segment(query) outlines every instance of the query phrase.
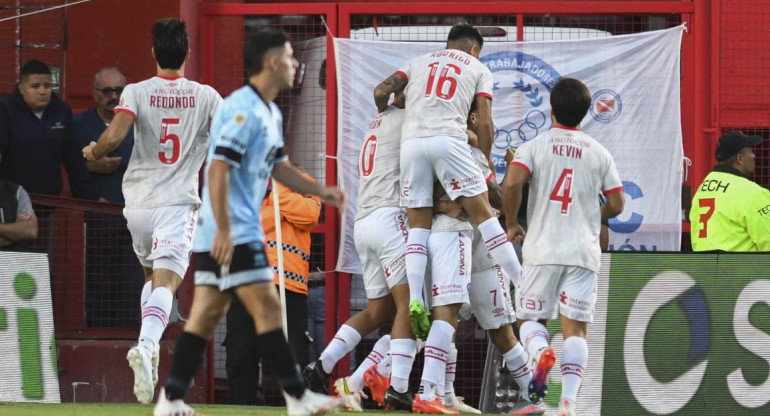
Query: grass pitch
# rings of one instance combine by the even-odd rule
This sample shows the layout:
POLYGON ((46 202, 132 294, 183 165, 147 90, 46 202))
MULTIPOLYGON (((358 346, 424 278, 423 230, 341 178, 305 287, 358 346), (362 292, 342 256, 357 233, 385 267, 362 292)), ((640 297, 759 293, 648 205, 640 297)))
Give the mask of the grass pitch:
MULTIPOLYGON (((153 407, 149 405, 131 404, 38 404, 16 403, 0 403, 0 416, 151 416, 153 407)), ((195 409, 203 415, 210 416, 287 416, 285 407, 229 406, 225 405, 193 405, 195 409)), ((401 412, 370 410, 365 410, 365 414, 375 414, 379 416, 401 416, 411 413, 401 412)), ((335 415, 355 415, 355 413, 339 412, 335 415)))

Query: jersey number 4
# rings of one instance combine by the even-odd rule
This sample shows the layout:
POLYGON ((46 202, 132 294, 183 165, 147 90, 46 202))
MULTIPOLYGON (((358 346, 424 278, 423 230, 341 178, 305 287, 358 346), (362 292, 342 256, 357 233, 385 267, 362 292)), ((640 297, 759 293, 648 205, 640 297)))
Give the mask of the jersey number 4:
POLYGON ((699 231, 698 238, 707 238, 708 231, 707 230, 707 225, 709 220, 712 216, 715 210, 715 198, 705 198, 699 200, 699 208, 708 208, 708 210, 700 215, 699 221, 703 226, 701 230, 699 231))
POLYGON ((461 75, 461 70, 457 65, 449 64, 444 65, 439 74, 439 62, 434 62, 428 65, 430 71, 425 93, 425 97, 430 97, 433 93, 435 89, 436 96, 442 99, 447 100, 451 99, 454 95, 457 89, 457 80, 455 77, 461 75), (436 78, 437 72, 439 75, 436 82, 436 78), (448 73, 451 70, 453 74, 448 73))
POLYGON ((362 148, 360 156, 359 173, 360 176, 366 177, 371 175, 374 169, 375 158, 377 143, 377 138, 375 135, 371 135, 365 142, 362 148))
POLYGON ((161 120, 161 135, 159 139, 160 144, 164 145, 169 142, 171 143, 171 153, 169 157, 169 152, 164 150, 159 152, 158 155, 161 162, 165 164, 174 164, 178 160, 180 153, 180 140, 178 136, 174 134, 169 134, 168 130, 170 126, 180 124, 180 119, 176 118, 165 118, 161 120))
POLYGON ((568 214, 569 207, 574 199, 571 196, 571 188, 573 177, 573 169, 564 169, 550 195, 550 200, 561 204, 561 214, 568 214))

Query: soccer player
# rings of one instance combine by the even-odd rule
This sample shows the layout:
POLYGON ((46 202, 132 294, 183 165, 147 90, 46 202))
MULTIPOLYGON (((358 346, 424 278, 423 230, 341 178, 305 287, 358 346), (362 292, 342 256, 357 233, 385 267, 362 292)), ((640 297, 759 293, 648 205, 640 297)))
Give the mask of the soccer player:
POLYGON ((360 393, 366 380, 376 402, 400 410, 411 410, 413 397, 408 393, 408 381, 415 355, 416 347, 408 316, 409 294, 404 263, 407 229, 406 213, 399 206, 399 151, 401 139, 401 129, 405 115, 403 92, 395 94, 394 101, 370 123, 360 152, 358 203, 354 233, 356 246, 362 264, 365 288, 369 301, 367 307, 343 324, 317 361, 308 365, 303 372, 312 391, 326 392, 329 374, 339 360, 350 352, 363 337, 386 322, 395 308, 396 312, 389 342, 377 342, 372 353, 351 377, 337 380, 334 384, 338 394, 346 398, 346 409, 360 411, 360 393), (392 380, 388 381, 367 370, 390 352, 393 356, 392 380))
POLYGON ((231 93, 215 116, 212 127, 212 143, 209 150, 200 222, 193 249, 199 254, 196 259, 196 289, 190 318, 176 344, 171 372, 155 408, 155 416, 193 415, 194 411, 182 400, 202 362, 207 345, 234 296, 238 297, 255 321, 259 349, 265 363, 271 365, 287 404, 288 415, 295 416, 324 413, 335 409, 341 400, 307 390, 290 347, 281 329, 281 308, 273 280, 273 269, 269 265, 265 252, 260 208, 270 176, 300 193, 317 195, 339 208, 344 208, 347 197, 342 190, 311 181, 287 160, 282 135, 282 115, 274 100, 280 92, 292 87, 297 64, 287 35, 283 32, 262 31, 251 37, 244 49, 244 62, 249 84, 231 93))
POLYGON ((184 78, 184 68, 189 55, 188 38, 184 22, 171 18, 157 21, 152 28, 153 42, 152 52, 157 64, 157 76, 125 87, 111 123, 100 137, 98 143, 93 142, 82 150, 86 160, 98 160, 118 148, 134 124, 135 138, 133 153, 123 180, 125 203, 124 215, 132 237, 134 250, 144 270, 146 282, 141 295, 142 321, 138 344, 129 350, 127 358, 134 373, 134 392, 139 402, 146 404, 152 401, 157 377, 159 342, 166 327, 174 296, 187 270, 200 204, 198 174, 205 158, 205 150, 209 140, 210 120, 223 99, 213 88, 184 78))
MULTIPOLYGON (((519 276, 521 268, 513 248, 493 212, 486 195, 487 188, 480 169, 471 158, 466 132, 466 121, 472 101, 476 102, 479 114, 478 143, 488 159, 491 149, 494 129, 491 117, 491 105, 493 82, 490 70, 478 60, 484 40, 476 29, 466 24, 458 24, 451 29, 445 49, 415 58, 378 85, 374 92, 375 103, 380 110, 384 109, 391 93, 405 90, 407 115, 404 123, 401 151, 401 205, 406 206, 410 225, 405 259, 410 291, 410 317, 415 335, 425 340, 430 325, 422 296, 423 281, 428 257, 427 245, 431 230, 434 177, 437 177, 450 199, 459 201, 472 220, 478 227, 490 252, 509 276, 519 276)), ((453 332, 447 327, 442 330, 442 337, 451 339, 453 332)))
POLYGON ((533 402, 543 396, 547 389, 547 375, 555 361, 554 350, 549 347, 546 320, 555 318, 560 310, 564 339, 562 366, 562 391, 558 416, 573 416, 576 399, 588 357, 588 348, 585 340, 587 323, 592 321, 596 299, 597 273, 600 267, 600 254, 599 238, 600 220, 614 217, 622 212, 624 204, 621 181, 610 153, 594 139, 580 130, 580 124, 591 104, 591 96, 587 87, 577 79, 563 78, 554 85, 550 96, 552 129, 521 145, 507 171, 503 184, 504 205, 509 237, 512 241, 523 241, 524 271, 517 288, 516 309, 522 339, 529 354, 538 362, 528 391, 533 402), (517 221, 521 200, 522 185, 530 183, 527 217, 529 226, 527 236, 517 221), (595 196, 601 192, 608 198, 606 204, 600 208, 595 196))

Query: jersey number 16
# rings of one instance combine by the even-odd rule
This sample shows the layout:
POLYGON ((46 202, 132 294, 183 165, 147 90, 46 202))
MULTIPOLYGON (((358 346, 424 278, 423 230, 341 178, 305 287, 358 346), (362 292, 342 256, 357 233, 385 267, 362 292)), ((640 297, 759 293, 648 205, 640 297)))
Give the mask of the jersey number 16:
POLYGON ((442 99, 447 100, 451 99, 454 95, 457 89, 457 80, 455 77, 461 75, 461 70, 457 65, 451 64, 447 64, 441 69, 437 82, 436 79, 436 75, 439 71, 439 62, 434 62, 428 65, 430 71, 425 93, 425 97, 429 97, 433 94, 435 82, 435 92, 436 96, 442 99), (453 74, 449 74, 450 69, 452 70, 453 74))

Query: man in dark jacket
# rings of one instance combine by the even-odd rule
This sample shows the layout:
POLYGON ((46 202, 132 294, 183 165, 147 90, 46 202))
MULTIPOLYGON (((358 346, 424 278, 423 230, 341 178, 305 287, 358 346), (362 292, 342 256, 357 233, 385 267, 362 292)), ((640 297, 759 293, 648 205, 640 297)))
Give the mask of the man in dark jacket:
POLYGON ((0 179, 8 180, 21 185, 30 193, 57 196, 61 195, 62 185, 61 164, 65 166, 67 173, 72 196, 78 198, 96 200, 99 196, 87 172, 85 162, 82 157, 79 146, 72 133, 73 124, 71 108, 52 91, 53 83, 50 69, 45 63, 35 60, 25 63, 21 70, 20 81, 14 93, 0 99, 0 179))

